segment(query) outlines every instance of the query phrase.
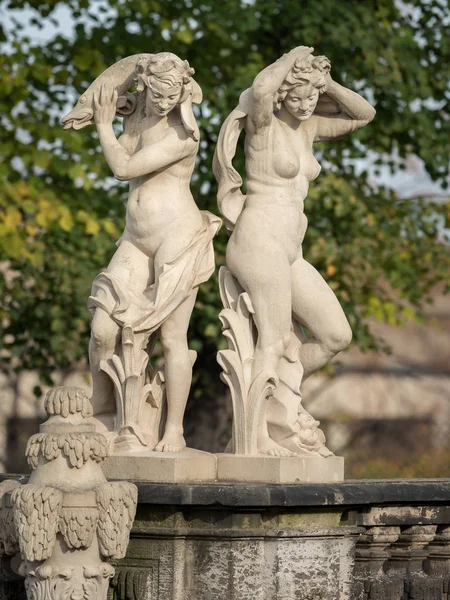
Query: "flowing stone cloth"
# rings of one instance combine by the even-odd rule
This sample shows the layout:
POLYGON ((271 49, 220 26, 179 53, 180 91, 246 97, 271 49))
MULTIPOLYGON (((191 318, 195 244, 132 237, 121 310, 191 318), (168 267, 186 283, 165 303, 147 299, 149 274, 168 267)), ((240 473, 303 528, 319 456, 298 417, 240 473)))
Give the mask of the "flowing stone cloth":
POLYGON ((93 313, 98 306, 106 311, 120 327, 129 326, 136 332, 146 332, 150 334, 157 330, 171 314, 189 295, 197 286, 208 280, 215 268, 212 240, 221 225, 221 220, 207 211, 202 211, 203 226, 183 251, 172 261, 163 265, 159 272, 155 274, 155 282, 146 289, 143 295, 137 295, 130 288, 128 283, 116 275, 104 271, 94 279, 87 307, 93 313))

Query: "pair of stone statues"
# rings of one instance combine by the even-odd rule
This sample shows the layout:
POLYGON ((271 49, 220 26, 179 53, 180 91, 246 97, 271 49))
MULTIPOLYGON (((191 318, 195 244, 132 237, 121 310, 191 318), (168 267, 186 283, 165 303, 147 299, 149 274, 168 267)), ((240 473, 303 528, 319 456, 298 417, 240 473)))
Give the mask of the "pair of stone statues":
MULTIPOLYGON (((312 154, 313 142, 337 139, 371 122, 376 111, 358 94, 336 83, 330 76, 330 62, 323 56, 312 56, 313 48, 299 46, 262 71, 221 127, 212 169, 218 182, 218 207, 231 234, 219 280, 224 309, 221 318, 229 348, 218 353, 224 380, 230 385, 234 412, 233 435, 229 449, 236 454, 281 456, 330 454, 318 424, 301 405, 301 382, 349 344, 352 332, 339 302, 320 274, 302 257, 302 243, 308 222, 302 207, 311 181, 319 175, 320 166, 312 154), (242 179, 231 164, 241 130, 245 129, 246 195, 241 192, 242 179)), ((95 80, 63 121, 64 127, 77 129, 95 122, 106 159, 117 180, 129 181, 126 226, 110 264, 93 282, 89 305, 93 315, 90 356, 93 385, 92 400, 98 431, 110 432, 117 453, 133 450, 183 451, 183 416, 190 387, 195 353, 188 348, 187 331, 198 288, 214 272, 213 238, 222 223, 218 217, 198 209, 189 188, 199 146, 199 132, 192 106, 203 99, 188 62, 166 53, 134 55, 116 63, 95 80), (163 349, 164 365, 154 366, 149 359, 158 338, 163 349), (123 134, 117 139, 112 125, 115 115, 123 116, 123 134)))

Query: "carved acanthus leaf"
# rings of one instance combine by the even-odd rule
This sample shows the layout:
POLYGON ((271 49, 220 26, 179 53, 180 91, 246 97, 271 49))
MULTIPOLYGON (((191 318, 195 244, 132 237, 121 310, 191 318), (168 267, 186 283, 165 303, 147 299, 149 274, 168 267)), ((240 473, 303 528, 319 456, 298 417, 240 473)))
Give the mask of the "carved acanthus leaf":
POLYGON ((96 488, 96 495, 99 512, 98 530, 97 530, 100 549, 103 556, 116 559, 125 557, 130 532, 135 515, 137 502, 137 489, 135 485, 127 482, 103 483, 96 488))
POLYGON ((38 561, 45 560, 50 557, 55 543, 63 497, 63 493, 55 488, 30 484, 13 490, 12 496, 14 523, 17 530, 21 555, 25 559, 31 561, 38 561))
POLYGON ((109 580, 114 576, 114 568, 106 562, 94 567, 86 566, 79 568, 53 566, 46 563, 36 567, 24 561, 20 568, 20 574, 26 578, 25 583, 28 598, 35 600, 98 600, 106 597, 109 580))
POLYGON ((137 334, 128 326, 122 329, 122 351, 120 356, 115 354, 110 360, 102 360, 99 368, 110 377, 115 387, 118 407, 118 428, 120 432, 126 430, 133 433, 143 445, 148 445, 139 425, 141 412, 150 390, 147 386, 143 394, 142 383, 149 357, 143 346, 147 336, 143 333, 137 334))
MULTIPOLYGON (((27 593, 27 597, 36 600, 71 600, 77 597, 73 594, 75 585, 72 580, 73 572, 73 568, 64 568, 60 569, 44 564, 36 568, 30 568, 25 561, 21 566, 19 573, 25 577, 25 588, 27 593)), ((81 600, 85 600, 85 596, 81 596, 81 600)))
POLYGON ((30 467, 34 470, 38 465, 39 456, 43 456, 46 460, 51 461, 61 455, 67 458, 71 467, 81 468, 90 458, 97 462, 101 462, 108 456, 108 443, 106 438, 101 434, 90 433, 86 434, 75 433, 71 434, 58 434, 40 433, 31 436, 28 442, 26 452, 27 460, 30 467))
POLYGON ((76 413, 80 413, 82 417, 87 418, 91 417, 93 413, 92 406, 86 393, 82 388, 71 386, 61 386, 49 390, 46 396, 44 406, 46 411, 50 416, 59 415, 65 418, 76 413))
POLYGON ((223 326, 223 334, 227 338, 229 349, 218 352, 218 361, 223 369, 222 378, 230 388, 233 405, 233 438, 234 452, 241 454, 257 454, 257 431, 260 415, 266 398, 273 390, 274 384, 269 375, 261 374, 257 381, 251 382, 252 361, 255 349, 256 334, 252 316, 254 311, 248 294, 242 289, 226 268, 222 267, 219 273, 219 283, 222 301, 225 307, 219 315, 223 326))
POLYGON ((91 546, 96 529, 98 520, 98 511, 96 508, 84 507, 64 507, 61 512, 59 524, 59 530, 63 537, 68 547, 74 549, 83 548, 87 548, 91 546))
POLYGON ((7 480, 0 483, 0 556, 5 554, 12 556, 19 552, 19 545, 17 533, 14 523, 13 510, 12 504, 9 501, 9 495, 17 488, 22 486, 19 482, 12 480, 7 480))

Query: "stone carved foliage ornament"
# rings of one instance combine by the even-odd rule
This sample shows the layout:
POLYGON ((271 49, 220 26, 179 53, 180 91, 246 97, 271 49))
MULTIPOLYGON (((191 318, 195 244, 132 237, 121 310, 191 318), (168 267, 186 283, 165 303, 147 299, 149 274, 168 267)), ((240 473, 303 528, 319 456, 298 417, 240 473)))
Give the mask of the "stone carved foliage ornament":
POLYGON ((202 93, 189 63, 168 52, 156 54, 139 54, 122 59, 99 76, 82 95, 74 108, 62 121, 65 128, 79 129, 95 122, 105 157, 116 178, 130 184, 125 229, 110 264, 94 280, 88 306, 93 314, 90 357, 93 385, 92 401, 99 431, 109 432, 119 453, 135 450, 180 451, 185 447, 182 422, 192 377, 192 365, 196 356, 188 349, 186 333, 199 285, 210 277, 214 269, 212 239, 221 224, 220 218, 197 208, 189 187, 199 145, 199 131, 191 105, 201 103, 202 93), (157 337, 161 341, 165 365, 152 365, 150 360, 157 337), (123 133, 117 141, 112 125, 115 115, 123 117, 123 133))
POLYGON ((260 453, 275 456, 331 456, 318 423, 302 406, 301 384, 309 376, 328 363, 335 354, 346 347, 351 339, 351 330, 337 298, 318 272, 303 257, 301 246, 308 226, 303 206, 307 201, 309 184, 319 175, 321 169, 312 152, 313 143, 335 140, 369 123, 376 113, 373 107, 358 94, 332 80, 330 60, 323 56, 312 56, 313 48, 301 46, 284 55, 256 77, 251 88, 242 93, 237 107, 227 118, 220 131, 212 168, 218 183, 218 207, 231 234, 227 247, 226 258, 227 266, 219 278, 224 309, 220 316, 230 349, 218 353, 224 380, 230 385, 234 410, 233 444, 235 453, 254 455, 260 453), (232 165, 239 136, 245 130, 246 196, 241 192, 242 178, 232 165))
POLYGON ((33 472, 27 485, 7 483, 2 485, 3 494, 9 494, 11 508, 1 510, 0 518, 11 525, 11 513, 14 526, 9 525, 0 534, 2 544, 12 550, 18 545, 23 561, 19 571, 26 579, 25 586, 29 600, 106 600, 109 582, 115 570, 105 560, 124 558, 137 505, 137 491, 134 485, 126 482, 108 483, 101 470, 101 464, 107 455, 107 442, 104 436, 95 432, 95 425, 91 422, 92 406, 82 389, 62 387, 50 391, 46 398, 45 407, 50 417, 41 427, 40 433, 30 438, 27 450, 27 457, 33 472))

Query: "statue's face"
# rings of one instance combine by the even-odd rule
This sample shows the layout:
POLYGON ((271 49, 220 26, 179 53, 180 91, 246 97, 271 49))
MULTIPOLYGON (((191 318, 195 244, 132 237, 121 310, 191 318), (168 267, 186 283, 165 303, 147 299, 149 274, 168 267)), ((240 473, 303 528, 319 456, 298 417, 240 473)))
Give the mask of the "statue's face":
POLYGON ((318 101, 319 95, 319 90, 310 84, 298 86, 289 91, 284 101, 284 105, 287 111, 295 118, 300 121, 307 120, 313 113, 318 101))
POLYGON ((151 114, 161 117, 166 116, 174 107, 179 101, 182 90, 182 86, 171 86, 170 83, 153 79, 147 89, 147 93, 146 100, 147 108, 151 114))

